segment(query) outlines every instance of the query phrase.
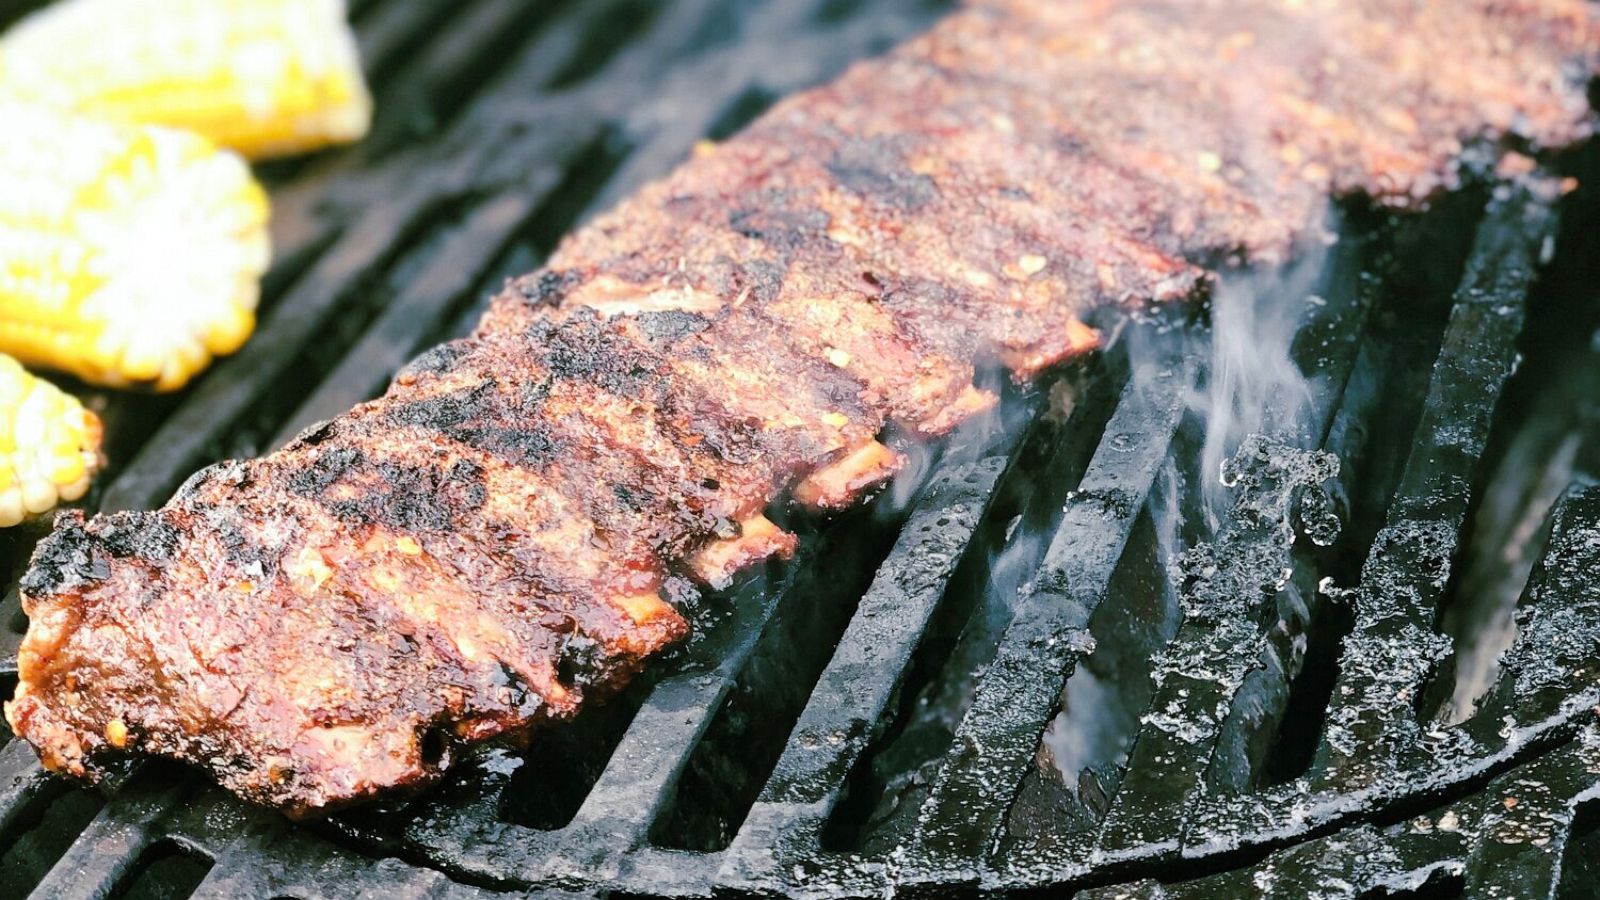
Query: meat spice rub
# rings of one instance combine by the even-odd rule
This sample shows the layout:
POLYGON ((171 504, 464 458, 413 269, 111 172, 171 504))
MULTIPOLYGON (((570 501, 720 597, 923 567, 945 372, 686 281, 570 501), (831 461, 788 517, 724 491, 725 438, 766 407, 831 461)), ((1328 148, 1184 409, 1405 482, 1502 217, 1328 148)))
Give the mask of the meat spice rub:
POLYGON ((843 507, 896 472, 900 457, 876 438, 887 426, 934 438, 995 403, 971 382, 975 365, 999 363, 1023 380, 1096 344, 1078 317, 1096 305, 1187 296, 1226 261, 1279 262, 1319 226, 1326 195, 1359 191, 1405 208, 1448 186, 1463 141, 1511 134, 1554 147, 1586 137, 1590 123, 1583 89, 1600 45, 1584 0, 1469 0, 1448 4, 1379 0, 1197 0, 1193 3, 985 0, 971 3, 921 38, 790 100, 567 240, 543 271, 511 284, 470 339, 435 348, 398 375, 386 396, 312 429, 271 457, 204 469, 160 511, 62 518, 21 585, 30 623, 8 719, 51 769, 92 779, 105 756, 135 751, 192 761, 239 795, 304 816, 435 779, 461 748, 494 738, 519 742, 620 686, 688 626, 661 593, 673 573, 722 586, 743 566, 792 551, 795 541, 760 514, 778 496, 817 509, 843 507))

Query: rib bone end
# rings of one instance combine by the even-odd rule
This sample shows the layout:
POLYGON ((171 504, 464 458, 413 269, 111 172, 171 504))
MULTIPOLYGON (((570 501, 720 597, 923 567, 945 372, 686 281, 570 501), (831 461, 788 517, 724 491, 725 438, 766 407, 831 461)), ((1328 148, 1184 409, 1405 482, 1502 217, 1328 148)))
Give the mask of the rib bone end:
POLYGON ((758 514, 740 523, 740 534, 736 537, 710 542, 698 550, 690 560, 691 572, 698 580, 714 589, 720 590, 729 586, 738 572, 750 566, 770 558, 788 558, 793 554, 798 542, 796 536, 781 529, 764 516, 758 514))
POLYGON ((881 442, 871 440, 836 461, 818 469, 798 484, 793 492, 793 499, 803 507, 815 511, 837 510, 851 505, 862 492, 882 484, 898 472, 904 463, 904 457, 881 442))

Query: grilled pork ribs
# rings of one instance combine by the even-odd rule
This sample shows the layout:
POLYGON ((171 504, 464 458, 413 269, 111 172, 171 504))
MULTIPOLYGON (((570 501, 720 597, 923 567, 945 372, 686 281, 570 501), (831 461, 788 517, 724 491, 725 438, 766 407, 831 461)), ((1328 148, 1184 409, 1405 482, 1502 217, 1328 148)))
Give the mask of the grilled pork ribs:
POLYGON ((1448 188, 1465 142, 1514 136, 1536 147, 1562 147, 1589 134, 1585 90, 1600 44, 1584 0, 1128 0, 973 0, 927 34, 790 100, 569 238, 542 271, 508 285, 472 338, 435 348, 402 371, 383 397, 312 429, 272 456, 203 469, 159 511, 62 516, 21 584, 30 621, 8 719, 51 769, 93 779, 105 757, 131 752, 189 760, 249 800, 306 816, 435 779, 462 749, 494 738, 520 742, 620 686, 688 626, 662 593, 664 578, 682 573, 719 587, 751 563, 792 552, 795 540, 761 515, 778 498, 819 510, 844 507, 893 475, 902 460, 879 436, 938 437, 996 402, 973 384, 974 366, 1001 365, 1023 380, 1096 345, 1081 317, 1096 306, 1190 297, 1226 265, 1280 263, 1321 229, 1328 196, 1359 192, 1404 209, 1448 188))

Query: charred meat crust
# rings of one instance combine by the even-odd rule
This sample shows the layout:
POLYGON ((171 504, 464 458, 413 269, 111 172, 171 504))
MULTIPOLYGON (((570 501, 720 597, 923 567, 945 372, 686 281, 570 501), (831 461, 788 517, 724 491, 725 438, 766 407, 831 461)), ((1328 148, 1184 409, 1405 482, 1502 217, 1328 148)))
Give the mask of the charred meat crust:
POLYGON ((711 148, 568 239, 540 272, 507 286, 471 338, 432 349, 401 370, 385 397, 313 427, 276 455, 202 470, 160 511, 61 517, 21 583, 29 624, 8 719, 51 769, 92 779, 107 755, 145 752, 195 762, 240 796, 305 816, 434 780, 461 749, 490 739, 518 742, 621 686, 688 625, 662 595, 684 575, 722 586, 741 567, 792 551, 794 539, 761 516, 778 496, 828 510, 854 501, 901 464, 879 434, 941 435, 995 402, 972 384, 975 366, 999 364, 1023 380, 1095 344, 1080 317, 1097 305, 1179 298, 1204 288, 1221 264, 1279 262, 1319 230, 1327 195, 1357 192, 1406 208, 1449 186, 1462 143, 1514 133, 1537 146, 1563 146, 1589 133, 1585 91, 1600 44, 1584 0, 1463 0, 1451 4, 1358 0, 1195 0, 1186 3, 1025 0, 973 0, 929 33, 823 87, 781 102, 738 137, 711 148))

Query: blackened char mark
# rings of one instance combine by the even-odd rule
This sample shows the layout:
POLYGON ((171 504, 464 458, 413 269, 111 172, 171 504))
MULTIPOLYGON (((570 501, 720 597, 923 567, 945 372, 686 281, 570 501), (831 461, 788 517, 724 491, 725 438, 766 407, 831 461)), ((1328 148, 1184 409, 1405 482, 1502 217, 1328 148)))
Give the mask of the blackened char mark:
POLYGON ((579 313, 564 321, 538 320, 529 328, 528 340, 541 355, 551 378, 586 382, 616 396, 656 396, 666 387, 659 356, 626 339, 597 313, 590 315, 579 313))
POLYGON ((539 415, 548 387, 547 381, 524 385, 509 393, 495 379, 487 379, 471 387, 393 406, 385 414, 391 424, 429 430, 523 468, 539 468, 549 463, 562 449, 551 428, 539 415))
POLYGON ((758 193, 750 206, 738 209, 731 213, 728 220, 731 229, 742 236, 762 241, 781 253, 787 260, 800 249, 815 244, 826 235, 831 219, 822 209, 793 206, 792 191, 769 189, 758 193))
POLYGON ((362 450, 352 447, 334 447, 309 457, 306 464, 289 469, 285 472, 288 490, 298 495, 315 499, 321 498, 328 489, 342 479, 353 469, 358 469, 368 464, 367 456, 362 450))
POLYGON ((906 212, 915 212, 938 198, 938 190, 931 177, 910 170, 894 141, 888 137, 858 138, 842 138, 841 145, 827 165, 828 170, 841 186, 887 207, 906 212))
POLYGON ((278 570, 285 546, 292 537, 289 533, 275 539, 269 539, 250 523, 241 520, 236 511, 229 507, 207 507, 196 511, 203 519, 205 527, 214 533, 223 550, 224 558, 230 564, 245 567, 254 567, 253 577, 273 576, 278 570))
POLYGON ((578 272, 544 270, 537 273, 518 279, 512 283, 511 290, 526 306, 533 308, 557 305, 571 288, 581 282, 583 276, 578 272))
POLYGON ((96 540, 86 529, 83 513, 73 510, 59 513, 55 519, 54 530, 37 546, 30 566, 18 585, 24 597, 56 594, 102 580, 111 573, 104 558, 96 553, 96 540))
POLYGON ((543 422, 520 427, 507 427, 496 425, 470 426, 446 430, 446 435, 465 445, 485 452, 521 468, 541 468, 557 456, 562 446, 543 422))
POLYGON ((764 303, 776 301, 781 294, 788 274, 788 267, 775 262, 757 259, 745 262, 739 267, 740 291, 748 289, 750 298, 758 302, 764 303))
POLYGON ((447 372, 469 352, 466 341, 454 341, 436 346, 419 355, 400 369, 395 376, 396 382, 403 382, 426 374, 439 375, 447 372))
POLYGON ((654 493, 641 486, 635 485, 616 484, 611 486, 611 493, 622 507, 638 513, 654 507, 658 498, 654 493))
POLYGON ((181 534, 163 515, 146 513, 124 512, 103 516, 97 524, 96 533, 100 543, 117 559, 137 558, 159 565, 168 563, 175 557, 179 547, 181 534))
POLYGON ((67 511, 57 514, 54 531, 37 546, 29 569, 20 580, 19 587, 23 595, 36 596, 78 588, 104 579, 110 575, 112 559, 137 559, 155 566, 165 565, 177 556, 181 537, 179 530, 160 512, 126 511, 102 515, 89 527, 79 511, 67 511))
POLYGON ((357 525, 378 525, 412 534, 449 532, 459 527, 462 521, 482 508, 487 498, 483 468, 468 460, 456 459, 447 466, 418 465, 384 459, 374 459, 359 450, 340 448, 308 466, 288 475, 291 491, 319 503, 341 522, 357 525))

